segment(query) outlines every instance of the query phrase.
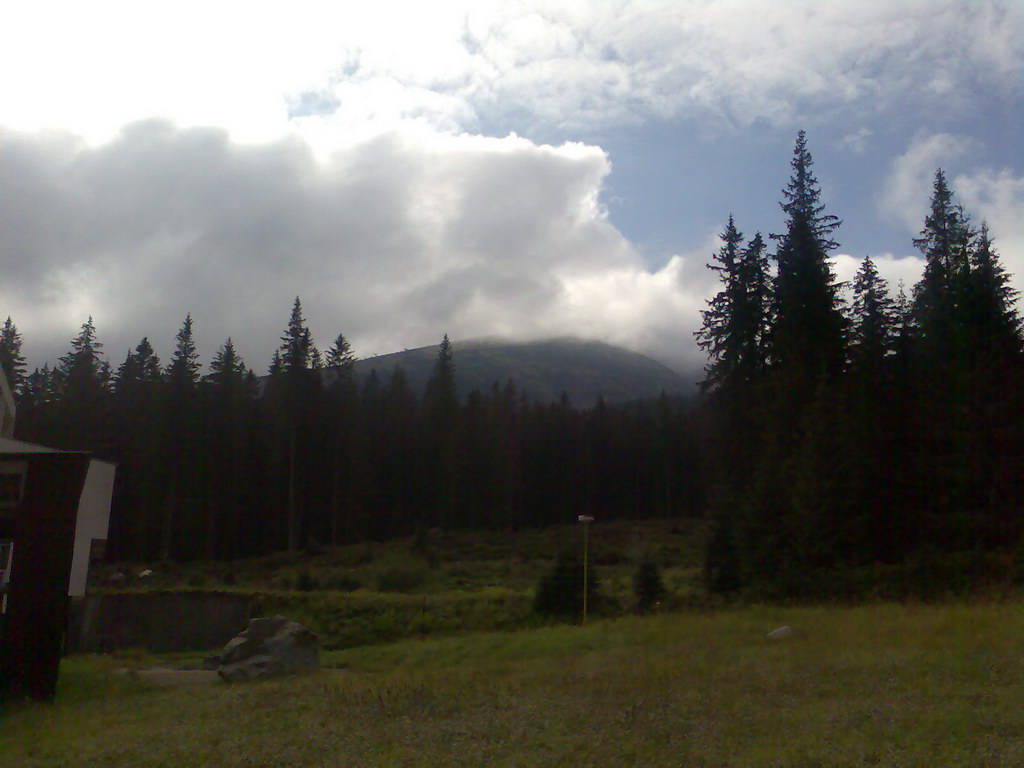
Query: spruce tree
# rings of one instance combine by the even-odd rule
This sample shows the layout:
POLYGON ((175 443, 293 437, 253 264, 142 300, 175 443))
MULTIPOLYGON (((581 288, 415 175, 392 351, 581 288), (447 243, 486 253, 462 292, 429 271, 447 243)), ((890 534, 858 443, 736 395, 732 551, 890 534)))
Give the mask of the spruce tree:
POLYGON ((20 393, 25 377, 26 363, 21 351, 23 342, 22 337, 9 315, 0 329, 0 366, 14 395, 20 393))
POLYGON ((172 393, 184 393, 193 391, 200 381, 200 371, 199 356, 193 339, 193 321, 189 312, 186 317, 181 328, 176 335, 176 346, 166 370, 166 377, 172 393))
POLYGON ((443 527, 454 523, 456 500, 457 476, 457 441, 459 406, 455 378, 455 366, 451 342, 445 333, 439 348, 431 375, 427 383, 423 399, 423 445, 425 453, 425 463, 422 480, 425 492, 434 513, 433 523, 443 527))
POLYGON ((197 544, 205 498, 203 491, 205 476, 205 444, 201 437, 201 419, 199 397, 200 366, 193 336, 193 322, 189 312, 176 335, 175 349, 165 371, 166 394, 163 431, 167 479, 164 502, 164 514, 160 542, 160 557, 165 560, 184 555, 197 557, 199 550, 183 550, 197 544))
POLYGON ((851 308, 849 350, 852 364, 857 370, 879 372, 885 358, 893 351, 897 321, 896 317, 897 307, 890 297, 886 282, 878 273, 876 266, 869 256, 865 256, 853 282, 853 297, 851 308))
POLYGON ((95 451, 102 455, 109 455, 110 421, 107 417, 110 373, 109 365, 102 358, 103 344, 97 340, 95 327, 91 315, 73 340, 70 351, 61 357, 52 377, 59 399, 55 437, 60 447, 95 451))
POLYGON ((286 518, 285 523, 288 551, 295 552, 304 540, 309 540, 311 531, 304 527, 306 499, 315 496, 318 479, 329 474, 318 466, 324 459, 322 447, 322 426, 318 417, 322 402, 322 382, 319 369, 320 357, 304 318, 300 298, 296 296, 286 329, 281 337, 281 344, 272 361, 268 392, 277 412, 281 437, 287 452, 286 518))
POLYGON ((705 369, 705 377, 700 384, 701 389, 728 388, 737 376, 740 367, 744 346, 737 319, 746 301, 746 288, 742 280, 740 265, 743 236, 736 228, 734 218, 730 215, 725 229, 720 235, 723 244, 713 258, 716 263, 708 264, 708 268, 718 273, 722 288, 708 303, 708 309, 701 311, 702 326, 695 334, 700 348, 708 354, 709 362, 705 369))
POLYGON ((223 387, 240 387, 244 385, 247 377, 248 371, 243 360, 236 352, 232 339, 228 337, 216 354, 210 364, 211 373, 207 378, 211 382, 223 387))
POLYGON ((116 485, 111 512, 109 551, 111 555, 120 559, 149 560, 158 553, 163 525, 149 510, 160 510, 165 502, 165 466, 166 451, 161 439, 166 428, 163 397, 163 369, 148 339, 144 337, 119 367, 115 375, 113 391, 114 418, 117 425, 116 445, 119 481, 116 485))
POLYGON ((209 559, 227 556, 238 556, 244 549, 242 515, 248 497, 254 496, 252 482, 246 482, 247 447, 252 441, 251 429, 255 391, 255 381, 229 337, 217 351, 210 365, 210 374, 204 378, 203 387, 206 415, 204 423, 206 433, 204 439, 210 454, 209 475, 217 481, 211 487, 212 502, 208 507, 205 518, 205 556, 209 559))
POLYGON ((799 131, 791 162, 792 176, 783 192, 784 200, 780 204, 787 217, 785 233, 771 236, 778 242, 771 340, 771 358, 775 367, 786 374, 791 386, 796 386, 803 397, 809 396, 822 378, 830 378, 841 370, 844 359, 844 335, 845 325, 837 284, 827 255, 839 245, 830 236, 842 223, 836 216, 825 213, 818 182, 813 172, 813 159, 807 148, 805 132, 799 131))
POLYGON ((328 368, 340 369, 339 374, 345 371, 351 371, 357 359, 352 350, 351 345, 344 335, 339 333, 326 355, 325 363, 328 368))
POLYGON ((1018 355, 1021 351, 1021 318, 1016 308, 1019 292, 1012 288, 1009 275, 1001 263, 992 241, 987 224, 983 222, 969 256, 970 266, 964 299, 964 312, 970 335, 969 346, 978 353, 1003 357, 1018 355))
POLYGON ((955 203, 953 193, 947 184, 944 172, 938 168, 934 181, 930 209, 919 237, 912 241, 926 259, 923 276, 914 289, 914 306, 917 346, 921 354, 932 359, 946 358, 952 353, 957 355, 964 352, 963 319, 962 311, 965 305, 965 294, 971 268, 971 250, 976 234, 961 205, 955 203))

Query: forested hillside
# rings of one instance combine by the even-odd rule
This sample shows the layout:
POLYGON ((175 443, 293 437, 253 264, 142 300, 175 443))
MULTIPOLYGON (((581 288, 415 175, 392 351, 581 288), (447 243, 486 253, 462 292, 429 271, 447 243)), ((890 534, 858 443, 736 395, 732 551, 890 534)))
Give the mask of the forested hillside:
MULTIPOLYGON (((910 287, 887 285, 867 256, 851 286, 839 286, 829 262, 840 220, 826 210, 803 132, 794 149, 791 179, 783 191, 781 233, 746 237, 730 215, 711 264, 722 284, 704 312, 696 342, 709 354, 700 399, 688 400, 595 379, 592 369, 581 378, 597 403, 551 398, 512 351, 488 352, 526 385, 507 383, 511 375, 458 388, 460 356, 445 336, 416 382, 401 366, 362 372, 343 334, 323 353, 316 347, 297 297, 263 384, 227 339, 204 373, 194 346, 191 316, 184 318, 170 362, 160 362, 146 337, 120 364, 107 361, 90 318, 57 364, 27 372, 18 327, 8 318, 0 333, 0 361, 18 396, 18 438, 88 451, 119 463, 111 532, 111 557, 126 559, 228 558, 441 529, 515 528, 568 522, 584 512, 605 519, 707 514, 715 523, 706 563, 709 587, 723 592, 752 588, 791 596, 869 591, 882 579, 963 584, 1018 580, 1024 572, 1021 507, 1024 472, 1024 362, 1017 298, 986 225, 973 223, 939 169, 916 245, 927 264, 920 282, 910 287)), ((465 367, 472 373, 487 350, 467 346, 465 367)))
MULTIPOLYGON (((454 374, 459 392, 485 391, 495 382, 510 382, 530 400, 548 403, 558 401, 565 393, 574 406, 592 408, 600 398, 609 404, 658 397, 662 394, 689 396, 695 393, 696 372, 689 371, 683 376, 647 356, 597 341, 560 338, 523 343, 496 340, 453 342, 453 353, 458 361, 454 374)), ((355 374, 362 381, 374 371, 387 374, 397 366, 404 370, 411 386, 418 395, 422 394, 430 377, 437 353, 437 346, 430 346, 357 360, 355 364, 355 374)), ((325 378, 331 380, 332 369, 326 369, 325 378)))

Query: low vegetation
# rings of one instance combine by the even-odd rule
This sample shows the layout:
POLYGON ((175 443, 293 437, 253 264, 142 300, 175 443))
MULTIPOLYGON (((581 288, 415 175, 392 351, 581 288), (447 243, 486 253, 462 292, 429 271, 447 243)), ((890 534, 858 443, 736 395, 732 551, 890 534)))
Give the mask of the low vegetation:
MULTIPOLYGON (((92 577, 98 591, 227 591, 251 595, 256 615, 282 613, 307 625, 319 634, 324 648, 335 649, 436 635, 534 627, 545 622, 574 619, 580 615, 582 574, 579 564, 581 528, 565 526, 508 533, 489 532, 465 533, 440 532, 382 543, 373 542, 290 555, 284 553, 251 560, 204 563, 123 564, 101 567, 92 577), (557 575, 559 562, 568 579, 555 579, 554 592, 543 590, 544 575, 557 575)), ((701 520, 607 523, 593 526, 590 548, 590 614, 609 617, 641 610, 701 607, 721 602, 706 595, 700 566, 707 525, 701 520), (665 587, 657 596, 636 593, 637 570, 643 562, 657 565, 665 587)))
POLYGON ((713 612, 606 619, 587 624, 403 642, 324 653, 325 669, 314 675, 242 686, 211 685, 174 689, 155 688, 115 668, 144 662, 138 658, 76 657, 65 660, 55 705, 14 705, 0 720, 0 753, 8 766, 334 766, 483 765, 948 766, 1018 766, 1024 763, 1024 714, 1019 640, 1024 634, 1024 614, 1018 601, 979 604, 903 605, 889 603, 855 607, 752 607, 713 612), (765 633, 780 625, 793 626, 794 634, 781 641, 768 640, 765 633))

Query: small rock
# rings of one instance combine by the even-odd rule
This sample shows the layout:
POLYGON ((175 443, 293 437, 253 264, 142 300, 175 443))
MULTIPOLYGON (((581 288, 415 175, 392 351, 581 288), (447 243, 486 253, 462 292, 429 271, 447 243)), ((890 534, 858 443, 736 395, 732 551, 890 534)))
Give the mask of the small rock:
POLYGON ((783 625, 767 633, 767 638, 771 640, 779 640, 791 637, 794 633, 793 627, 783 625))
POLYGON ((138 575, 139 578, 147 578, 153 575, 153 569, 146 569, 139 572, 138 575))

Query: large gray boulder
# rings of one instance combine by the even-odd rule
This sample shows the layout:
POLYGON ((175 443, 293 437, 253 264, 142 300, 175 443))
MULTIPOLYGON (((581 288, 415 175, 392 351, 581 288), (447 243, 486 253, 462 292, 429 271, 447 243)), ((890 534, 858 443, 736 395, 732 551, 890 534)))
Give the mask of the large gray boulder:
POLYGON ((218 673, 226 682, 237 682, 281 675, 319 668, 319 639, 317 635, 302 625, 283 616, 279 615, 270 618, 251 618, 247 628, 228 643, 218 658, 218 673))

